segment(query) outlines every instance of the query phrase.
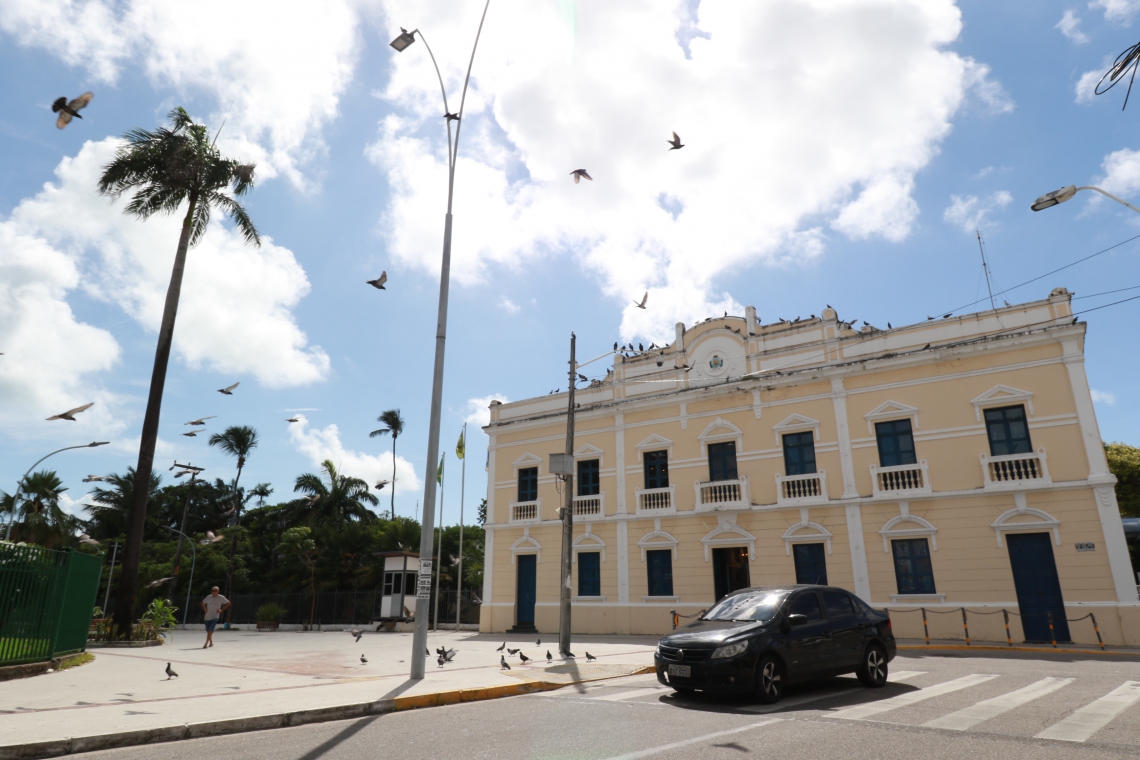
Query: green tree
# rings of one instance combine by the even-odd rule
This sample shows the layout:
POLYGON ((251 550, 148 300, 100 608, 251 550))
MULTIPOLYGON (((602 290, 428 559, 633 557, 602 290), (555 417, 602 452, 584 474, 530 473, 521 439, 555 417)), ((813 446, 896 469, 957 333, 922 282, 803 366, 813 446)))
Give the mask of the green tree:
POLYGON ((13 527, 12 540, 38 544, 50 548, 58 548, 71 540, 80 522, 62 510, 59 504, 59 496, 67 490, 55 471, 42 470, 27 476, 22 482, 19 491, 19 503, 14 505, 19 521, 13 527))
POLYGON ((309 527, 296 527, 289 529, 284 533, 280 547, 287 557, 301 565, 309 571, 309 583, 312 596, 310 616, 310 628, 312 627, 315 614, 316 572, 316 558, 318 553, 316 542, 311 538, 312 532, 309 527))
MULTIPOLYGON (((104 477, 103 484, 95 488, 91 493, 91 502, 83 509, 92 516, 85 525, 86 531, 95 538, 103 540, 124 535, 126 531, 128 518, 134 499, 134 491, 139 481, 133 467, 128 467, 125 475, 113 473, 104 477)), ((147 492, 147 500, 148 504, 158 497, 161 484, 161 476, 152 468, 150 483, 147 492)))
POLYGON ((487 513, 488 507, 487 498, 482 498, 477 511, 477 517, 479 525, 485 525, 487 520, 487 513))
POLYGON ((395 519, 394 504, 394 495, 396 487, 396 439, 404 432, 405 421, 400 414, 399 409, 390 409, 381 413, 377 420, 386 427, 370 432, 370 438, 380 437, 391 434, 393 445, 392 455, 393 461, 393 476, 390 484, 391 490, 390 495, 391 503, 389 519, 395 519))
MULTIPOLYGON (((229 426, 224 432, 213 434, 208 442, 211 447, 217 447, 225 453, 237 458, 237 472, 233 485, 233 502, 228 514, 232 513, 229 524, 234 527, 239 526, 243 499, 239 486, 241 474, 249 454, 258 446, 259 440, 256 430, 249 426, 229 426)), ((227 573, 227 582, 226 597, 232 598, 233 588, 234 556, 237 549, 238 531, 233 530, 229 555, 230 559, 230 567, 227 573)), ((227 612, 227 626, 232 612, 232 606, 227 612)))
POLYGON ((325 460, 321 466, 323 477, 310 473, 303 474, 296 479, 294 491, 306 495, 291 503, 291 518, 294 523, 304 523, 312 527, 342 527, 350 522, 369 522, 375 517, 365 504, 376 505, 379 500, 370 493, 369 485, 363 480, 340 474, 331 460, 325 460))
MULTIPOLYGON (((186 207, 163 311, 142 432, 136 474, 143 480, 152 470, 165 382, 188 248, 203 239, 214 208, 225 211, 247 242, 260 246, 259 235, 250 217, 233 196, 242 196, 253 188, 254 165, 222 157, 209 137, 207 126, 195 123, 181 106, 170 111, 171 128, 161 127, 154 131, 135 129, 123 135, 126 143, 102 172, 97 191, 114 198, 133 193, 123 212, 144 220, 159 212, 171 215, 186 207)), ((146 519, 148 487, 144 480, 139 481, 130 510, 114 622, 120 636, 129 638, 134 617, 138 571, 146 519)))
POLYGON ((1140 449, 1120 442, 1104 444, 1110 470, 1118 479, 1115 489, 1120 512, 1123 516, 1140 517, 1140 449))

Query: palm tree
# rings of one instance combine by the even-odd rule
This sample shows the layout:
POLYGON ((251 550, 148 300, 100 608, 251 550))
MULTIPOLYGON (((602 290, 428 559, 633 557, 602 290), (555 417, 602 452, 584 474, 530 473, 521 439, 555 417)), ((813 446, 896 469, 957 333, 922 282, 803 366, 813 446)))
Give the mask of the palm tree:
POLYGON ((303 474, 296 479, 294 491, 307 494, 291 504, 293 522, 303 522, 313 527, 319 526, 339 528, 350 522, 364 523, 373 520, 373 514, 364 504, 376 505, 379 501, 370 491, 367 481, 340 474, 331 460, 326 460, 320 465, 325 478, 311 473, 303 474))
MULTIPOLYGON (((152 471, 162 400, 188 247, 202 240, 214 208, 226 212, 247 242, 260 246, 259 235, 250 217, 233 196, 242 196, 253 188, 254 165, 222 157, 209 137, 207 126, 194 123, 183 107, 170 111, 171 128, 159 127, 156 131, 132 130, 123 135, 126 143, 105 168, 97 186, 100 193, 115 198, 129 191, 134 195, 123 211, 144 220, 159 212, 170 214, 186 208, 161 321, 147 405, 142 430, 136 476, 143 479, 152 471)), ((147 505, 148 486, 142 479, 136 488, 130 510, 114 621, 119 634, 129 639, 134 616, 135 596, 147 505)))
POLYGON ((259 443, 256 430, 249 426, 230 426, 222 433, 216 433, 211 436, 208 442, 211 447, 219 447, 224 453, 237 457, 237 473, 233 486, 234 501, 229 511, 233 513, 229 524, 235 528, 231 533, 231 543, 227 573, 227 584, 226 597, 232 599, 232 582, 234 569, 233 558, 236 551, 238 534, 236 527, 239 523, 243 499, 238 487, 243 467, 249 454, 259 443))
MULTIPOLYGON (((101 486, 97 487, 91 492, 92 502, 83 508, 92 515, 87 524, 87 531, 94 537, 106 539, 120 535, 123 527, 134 501, 134 493, 138 480, 134 468, 128 467, 125 474, 111 474, 104 477, 101 486)), ((147 496, 148 501, 158 496, 162 478, 153 468, 147 496)))
POLYGON ((370 438, 391 434, 393 445, 392 455, 393 459, 393 475, 391 485, 391 498, 390 519, 395 519, 394 506, 394 496, 396 485, 396 439, 403 433, 405 421, 400 414, 399 409, 391 409, 383 412, 376 420, 386 427, 370 432, 370 438))
POLYGON ((59 496, 67 489, 54 471, 43 470, 25 477, 20 488, 20 503, 16 507, 20 515, 20 522, 14 534, 18 540, 40 544, 48 548, 53 548, 65 542, 74 535, 78 522, 75 518, 63 511, 59 504, 59 496))

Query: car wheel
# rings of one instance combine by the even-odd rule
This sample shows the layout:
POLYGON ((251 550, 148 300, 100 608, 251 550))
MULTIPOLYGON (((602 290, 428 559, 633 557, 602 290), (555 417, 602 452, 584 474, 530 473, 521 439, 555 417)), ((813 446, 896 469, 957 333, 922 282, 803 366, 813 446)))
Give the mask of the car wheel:
POLYGON ((880 644, 872 644, 866 649, 857 674, 859 681, 865 686, 875 688, 883 687, 887 683, 888 672, 887 655, 885 650, 880 644))
POLYGON ((756 690, 758 698, 763 704, 773 704, 779 701, 784 691, 784 685, 783 681, 784 671, 782 664, 777 658, 771 655, 766 655, 761 660, 757 668, 756 683, 756 690))

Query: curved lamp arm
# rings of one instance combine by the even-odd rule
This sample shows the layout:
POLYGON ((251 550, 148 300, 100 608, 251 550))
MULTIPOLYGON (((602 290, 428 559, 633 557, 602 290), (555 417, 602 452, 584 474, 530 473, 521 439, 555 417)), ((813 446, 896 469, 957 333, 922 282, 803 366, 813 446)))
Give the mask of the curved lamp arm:
POLYGON ((1140 214, 1140 209, 1118 197, 1096 186, 1086 186, 1078 187, 1070 185, 1046 194, 1038 198, 1031 206, 1032 211, 1039 211, 1059 204, 1069 200, 1079 191, 1088 190, 1097 192, 1140 214))
POLYGON ((12 513, 5 534, 5 541, 10 539, 11 530, 14 523, 15 517, 16 502, 23 483, 34 468, 49 457, 64 451, 81 448, 91 448, 106 445, 110 442, 92 442, 87 444, 65 447, 52 452, 42 457, 33 464, 25 473, 18 483, 17 488, 13 496, 12 513))

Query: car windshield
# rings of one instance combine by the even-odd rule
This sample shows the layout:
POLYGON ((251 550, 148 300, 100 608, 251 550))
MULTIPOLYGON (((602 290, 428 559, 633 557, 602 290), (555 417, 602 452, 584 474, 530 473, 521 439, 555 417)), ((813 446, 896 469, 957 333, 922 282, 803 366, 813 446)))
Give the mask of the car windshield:
POLYGON ((752 621, 765 622, 771 620, 777 612, 784 597, 785 593, 774 593, 764 592, 739 594, 725 598, 706 613, 702 619, 707 620, 730 621, 752 621))

